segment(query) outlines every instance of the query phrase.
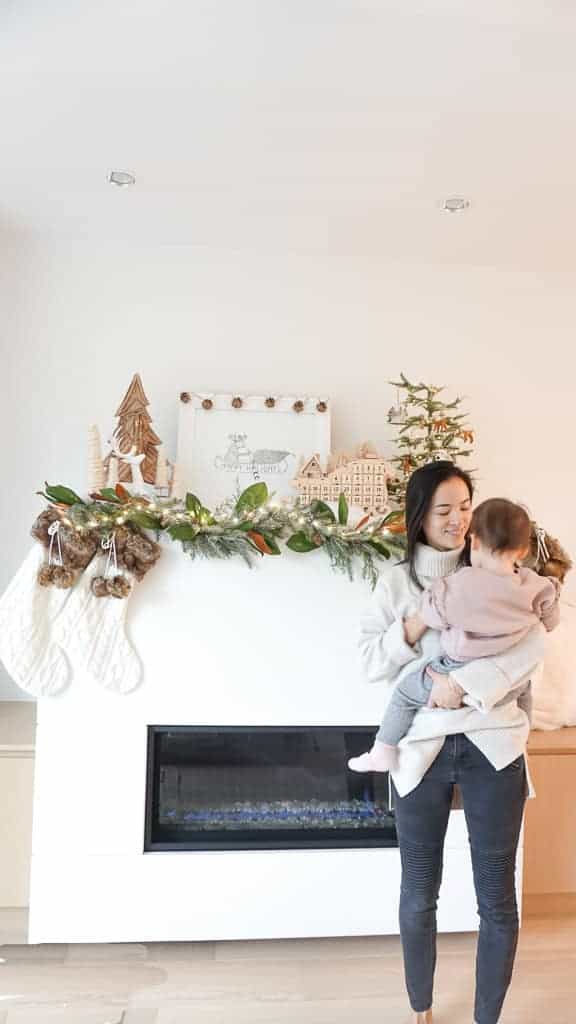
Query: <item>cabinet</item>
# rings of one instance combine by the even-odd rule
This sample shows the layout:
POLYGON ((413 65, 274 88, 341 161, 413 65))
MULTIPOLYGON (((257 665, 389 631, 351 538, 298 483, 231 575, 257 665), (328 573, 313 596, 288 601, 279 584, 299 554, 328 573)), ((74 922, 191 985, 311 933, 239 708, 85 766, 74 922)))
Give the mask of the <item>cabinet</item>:
POLYGON ((556 912, 576 911, 576 728, 566 728, 551 732, 532 732, 528 746, 530 770, 537 798, 528 802, 526 814, 524 844, 524 903, 526 911, 550 909, 556 912))
POLYGON ((24 702, 0 702, 0 789, 1 795, 0 860, 0 907, 23 907, 28 906, 31 848, 34 754, 34 705, 24 702))

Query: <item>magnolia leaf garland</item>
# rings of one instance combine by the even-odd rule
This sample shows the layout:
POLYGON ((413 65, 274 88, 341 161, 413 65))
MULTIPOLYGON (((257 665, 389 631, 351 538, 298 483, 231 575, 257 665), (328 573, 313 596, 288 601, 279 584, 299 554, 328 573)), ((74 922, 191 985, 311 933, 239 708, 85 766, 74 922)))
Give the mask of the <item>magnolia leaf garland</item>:
MULTIPOLYGON (((256 556, 281 556, 283 544, 292 551, 302 553, 322 550, 329 556, 331 567, 353 579, 355 558, 361 559, 362 575, 374 587, 378 579, 377 560, 403 555, 404 545, 402 511, 395 511, 376 518, 367 516, 355 525, 350 525, 348 504, 344 495, 340 495, 337 517, 327 504, 317 500, 303 507, 296 503, 274 503, 265 483, 260 482, 252 485, 240 494, 232 511, 218 515, 207 509, 196 495, 189 492, 183 502, 175 499, 151 500, 141 495, 132 495, 120 484, 92 494, 86 501, 66 486, 46 484, 42 495, 49 501, 50 519, 58 522, 65 537, 75 536, 107 544, 113 535, 120 553, 119 564, 133 571, 134 560, 147 545, 152 549, 157 546, 141 531, 153 531, 157 538, 166 532, 192 558, 221 558, 241 557, 249 567, 256 556)), ((116 573, 114 585, 93 587, 96 596, 126 596, 130 589, 119 586, 116 573)), ((159 550, 144 553, 150 568, 159 554, 159 550)), ((52 574, 44 571, 43 584, 50 585, 52 574)), ((35 535, 45 543, 45 532, 41 537, 35 524, 35 535)))

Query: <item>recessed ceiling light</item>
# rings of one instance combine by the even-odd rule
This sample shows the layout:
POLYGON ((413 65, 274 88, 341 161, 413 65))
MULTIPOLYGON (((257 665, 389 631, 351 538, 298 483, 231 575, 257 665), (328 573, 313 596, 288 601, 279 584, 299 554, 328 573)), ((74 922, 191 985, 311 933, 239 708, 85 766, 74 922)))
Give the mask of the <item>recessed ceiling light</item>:
POLYGON ((119 186, 126 186, 135 184, 136 179, 134 175, 129 172, 117 170, 112 170, 108 176, 108 181, 119 186))
POLYGON ((471 203, 468 198, 461 196, 449 196, 441 201, 441 208, 444 212, 453 213, 462 212, 470 208, 471 203))

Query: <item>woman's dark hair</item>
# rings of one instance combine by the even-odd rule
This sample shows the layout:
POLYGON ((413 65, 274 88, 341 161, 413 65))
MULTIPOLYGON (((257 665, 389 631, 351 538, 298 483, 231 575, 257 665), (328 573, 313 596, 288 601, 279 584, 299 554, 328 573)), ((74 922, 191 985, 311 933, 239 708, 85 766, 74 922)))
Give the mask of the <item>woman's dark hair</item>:
MULTIPOLYGON (((454 478, 462 480, 465 484, 472 500, 473 494, 473 484, 470 475, 452 462, 447 460, 428 463, 415 470, 408 481, 405 504, 406 534, 407 538, 406 559, 409 569, 409 576, 419 589, 423 589, 415 568, 415 556, 417 544, 426 542, 423 527, 423 523, 437 488, 443 483, 454 478)), ((469 564, 469 545, 467 541, 461 557, 461 564, 469 564)))

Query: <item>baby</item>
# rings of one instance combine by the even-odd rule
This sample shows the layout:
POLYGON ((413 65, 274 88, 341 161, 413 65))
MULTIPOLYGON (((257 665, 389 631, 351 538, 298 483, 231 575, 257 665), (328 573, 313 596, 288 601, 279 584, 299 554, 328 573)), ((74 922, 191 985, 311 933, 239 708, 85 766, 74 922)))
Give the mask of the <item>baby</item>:
MULTIPOLYGON (((357 772, 388 771, 395 766, 398 742, 407 733, 418 710, 429 705, 433 681, 427 673, 427 668, 448 674, 468 660, 498 655, 520 641, 539 620, 549 632, 559 623, 558 589, 555 583, 529 569, 516 567, 529 551, 530 520, 523 508, 507 500, 496 498, 481 503, 474 512, 470 529, 471 537, 470 567, 463 567, 452 575, 438 579, 423 595, 419 611, 422 633, 428 628, 441 630, 442 655, 422 665, 418 670, 406 675, 395 687, 373 746, 370 750, 348 761, 348 767, 357 772)), ((501 703, 514 699, 530 714, 529 684, 520 690, 516 687, 501 703)))

